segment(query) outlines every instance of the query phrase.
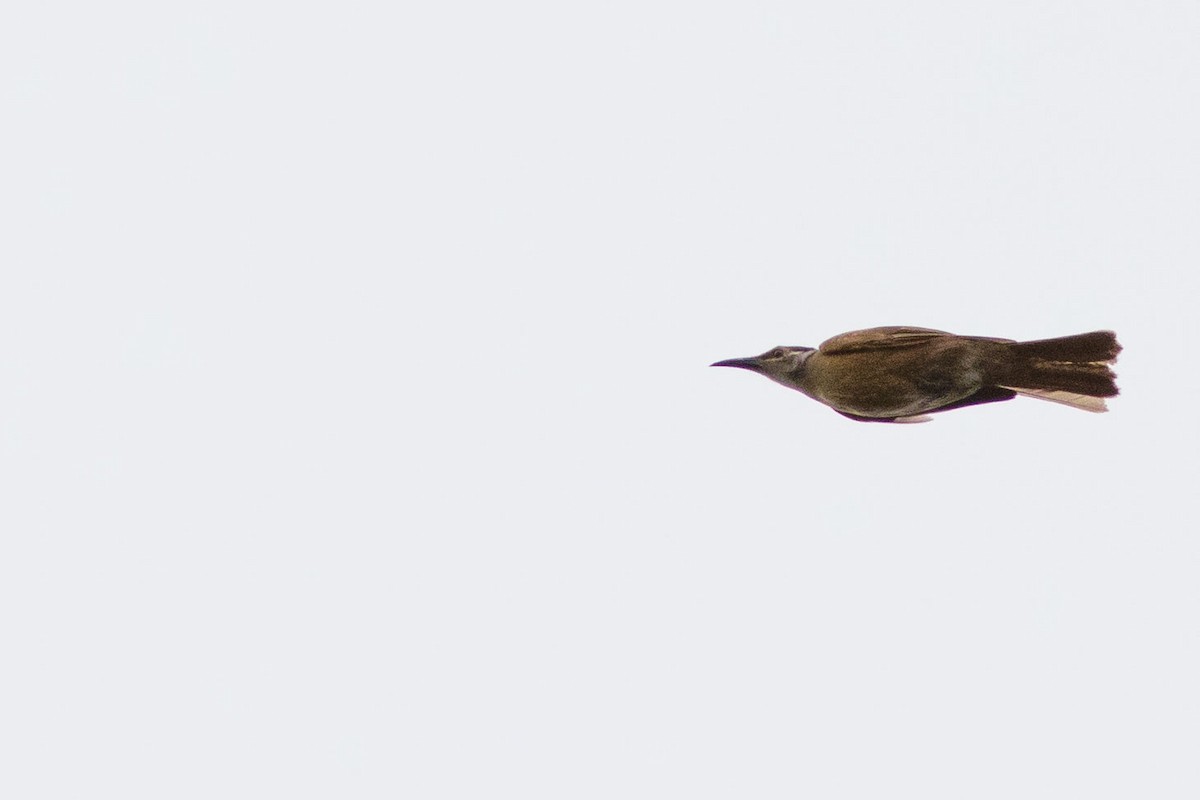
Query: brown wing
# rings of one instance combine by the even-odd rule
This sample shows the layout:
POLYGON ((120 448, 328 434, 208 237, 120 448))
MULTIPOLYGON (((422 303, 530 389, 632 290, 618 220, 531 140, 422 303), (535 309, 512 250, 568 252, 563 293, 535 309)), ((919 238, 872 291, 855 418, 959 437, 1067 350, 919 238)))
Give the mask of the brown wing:
POLYGON ((827 354, 840 354, 879 350, 888 350, 921 345, 942 337, 951 337, 975 341, 1011 342, 1015 340, 1005 338, 972 336, 959 336, 940 330, 906 326, 884 326, 845 333, 828 339, 820 345, 820 352, 827 354))
POLYGON ((900 326, 885 326, 844 333, 827 340, 820 345, 819 349, 822 354, 840 354, 917 346, 938 338, 954 335, 944 331, 916 327, 900 326))

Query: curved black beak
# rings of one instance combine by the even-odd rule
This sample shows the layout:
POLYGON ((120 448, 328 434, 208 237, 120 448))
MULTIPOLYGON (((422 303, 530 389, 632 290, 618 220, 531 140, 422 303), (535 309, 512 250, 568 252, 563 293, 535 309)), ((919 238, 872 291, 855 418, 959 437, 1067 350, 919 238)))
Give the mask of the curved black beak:
POLYGON ((750 358, 738 358, 728 359, 716 362, 710 365, 714 367, 731 367, 754 370, 758 368, 759 364, 758 358, 752 357, 750 358))

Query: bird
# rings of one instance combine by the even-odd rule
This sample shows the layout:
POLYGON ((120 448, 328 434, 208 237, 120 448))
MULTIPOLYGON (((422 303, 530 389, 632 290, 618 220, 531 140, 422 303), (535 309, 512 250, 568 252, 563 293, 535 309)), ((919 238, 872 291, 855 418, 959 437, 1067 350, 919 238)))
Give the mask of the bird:
POLYGON ((755 357, 720 360, 710 366, 737 368, 755 372, 826 405, 846 417, 861 422, 909 423, 930 421, 930 414, 971 406, 1010 400, 1019 395, 1050 401, 1090 412, 1107 412, 1105 399, 1119 394, 1111 366, 1122 349, 1114 332, 1106 330, 1032 341, 976 336, 962 336, 939 330, 907 326, 884 326, 842 333, 823 342, 819 347, 779 346, 755 357))

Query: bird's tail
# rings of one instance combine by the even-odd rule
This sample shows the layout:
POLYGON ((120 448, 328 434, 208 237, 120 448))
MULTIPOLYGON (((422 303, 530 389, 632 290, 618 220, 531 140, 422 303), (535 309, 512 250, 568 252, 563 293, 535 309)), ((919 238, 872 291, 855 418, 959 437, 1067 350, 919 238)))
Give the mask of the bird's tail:
POLYGON ((1014 343, 1010 345, 1010 358, 1007 373, 999 384, 1022 395, 1060 403, 1091 412, 1107 411, 1105 398, 1116 396, 1119 392, 1110 364, 1115 361, 1122 348, 1113 331, 1096 331, 1066 337, 1014 343))

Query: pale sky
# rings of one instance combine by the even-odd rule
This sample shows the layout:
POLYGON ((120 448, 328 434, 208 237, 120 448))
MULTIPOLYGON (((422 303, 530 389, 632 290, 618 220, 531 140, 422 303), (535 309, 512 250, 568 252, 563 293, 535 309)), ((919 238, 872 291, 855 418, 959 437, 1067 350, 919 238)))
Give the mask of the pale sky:
POLYGON ((365 798, 983 800, 1200 797, 1200 446, 1197 299, 1200 295, 1200 6, 1193 2, 721 2, 135 3, 19 3, 0 30, 0 203, 0 642, 0 796, 18 798, 365 798), (944 414, 926 426, 861 425, 758 377, 707 364, 891 323, 1026 340, 1111 327, 1123 341, 1119 397, 1104 416, 1025 399, 944 414))

